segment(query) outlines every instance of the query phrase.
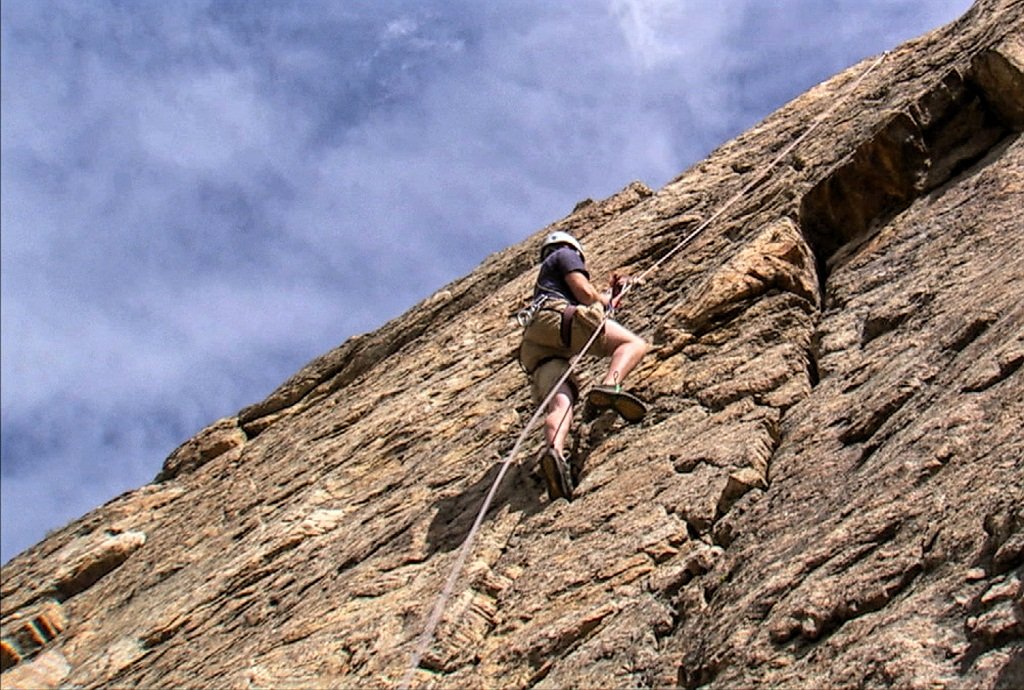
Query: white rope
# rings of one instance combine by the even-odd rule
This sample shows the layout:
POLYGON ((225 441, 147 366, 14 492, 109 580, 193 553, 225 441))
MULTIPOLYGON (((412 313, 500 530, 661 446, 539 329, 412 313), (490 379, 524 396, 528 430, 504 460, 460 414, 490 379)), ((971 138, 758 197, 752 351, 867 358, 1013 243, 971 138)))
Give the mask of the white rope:
POLYGON ((737 201, 747 195, 754 187, 762 182, 768 174, 772 170, 786 157, 815 129, 844 102, 861 82, 890 54, 887 50, 881 54, 853 83, 846 91, 843 97, 833 102, 831 106, 817 116, 806 130, 788 145, 771 161, 763 168, 762 172, 720 206, 717 211, 710 216, 688 235, 663 255, 660 259, 638 276, 637 281, 641 281, 693 240, 737 201))
MULTIPOLYGON (((433 638, 480 527, 501 482, 524 441, 559 389, 577 369, 579 363, 596 341, 614 311, 609 309, 581 351, 572 359, 568 368, 540 404, 520 434, 497 474, 469 532, 462 545, 441 593, 435 603, 423 632, 419 638, 408 668, 399 686, 401 690, 408 690, 413 676, 433 638)), ((627 283, 618 296, 619 301, 630 291, 633 285, 641 282, 699 235, 737 201, 746 195, 758 184, 816 128, 850 96, 858 85, 890 54, 886 50, 855 80, 843 96, 815 118, 809 127, 763 168, 761 173, 725 202, 710 216, 631 282, 627 283)))
POLYGON ((566 381, 600 334, 608 315, 604 319, 579 354, 574 357, 565 373, 554 385, 532 416, 504 461, 478 513, 470 531, 464 541, 442 591, 438 598, 428 619, 426 627, 420 637, 406 673, 400 685, 401 690, 407 690, 413 675, 433 639, 434 633, 441 620, 444 610, 471 549, 472 544, 502 480, 523 442, 559 389, 566 381))

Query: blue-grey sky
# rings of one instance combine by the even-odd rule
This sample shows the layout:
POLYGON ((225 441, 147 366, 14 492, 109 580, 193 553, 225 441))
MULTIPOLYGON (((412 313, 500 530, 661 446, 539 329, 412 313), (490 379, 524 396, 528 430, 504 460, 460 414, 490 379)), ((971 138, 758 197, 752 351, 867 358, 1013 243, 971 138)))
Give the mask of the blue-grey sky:
POLYGON ((2 402, 0 469, 3 562, 70 520, 153 478, 168 453, 202 427, 261 399, 302 365, 357 333, 371 330, 476 266, 482 259, 568 213, 579 199, 605 197, 636 179, 656 188, 797 95, 844 68, 954 19, 969 8, 969 0, 581 0, 571 2, 449 0, 2 0, 0 207, 2 402))

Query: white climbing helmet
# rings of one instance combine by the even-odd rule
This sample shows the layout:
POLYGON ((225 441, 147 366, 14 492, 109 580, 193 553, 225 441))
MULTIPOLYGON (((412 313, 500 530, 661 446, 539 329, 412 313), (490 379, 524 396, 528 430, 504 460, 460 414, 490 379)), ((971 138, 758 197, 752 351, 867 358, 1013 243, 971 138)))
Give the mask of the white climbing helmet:
POLYGON ((559 245, 567 245, 573 247, 583 258, 584 254, 582 246, 573 236, 566 232, 560 231, 555 231, 546 236, 541 248, 541 261, 547 256, 549 249, 559 245))

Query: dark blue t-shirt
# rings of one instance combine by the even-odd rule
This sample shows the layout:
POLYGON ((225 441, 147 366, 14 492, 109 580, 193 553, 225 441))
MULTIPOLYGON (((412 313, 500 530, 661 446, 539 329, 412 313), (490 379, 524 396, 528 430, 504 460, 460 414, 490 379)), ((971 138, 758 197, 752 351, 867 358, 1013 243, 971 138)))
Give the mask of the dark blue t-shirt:
POLYGON ((580 272, 589 279, 589 275, 583 259, 575 249, 569 246, 563 246, 554 251, 542 262, 534 293, 534 297, 544 294, 565 299, 572 304, 579 304, 579 300, 574 296, 568 283, 565 278, 568 274, 576 271, 580 272))

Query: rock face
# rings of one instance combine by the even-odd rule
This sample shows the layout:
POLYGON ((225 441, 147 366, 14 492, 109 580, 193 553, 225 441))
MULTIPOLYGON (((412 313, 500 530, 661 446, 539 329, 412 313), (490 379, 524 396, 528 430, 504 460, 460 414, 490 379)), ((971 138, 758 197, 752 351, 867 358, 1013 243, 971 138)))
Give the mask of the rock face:
MULTIPOLYGON (((585 203, 544 231, 570 229, 584 242, 595 277, 617 269, 639 274, 666 255, 746 184, 752 188, 632 291, 620 319, 654 345, 630 382, 652 409, 640 426, 579 410, 573 433, 579 488, 575 501, 549 503, 535 469, 538 433, 502 482, 422 662, 409 678, 413 687, 1024 687, 1024 258, 1024 2, 981 0, 957 23, 897 48, 864 76, 872 59, 812 89, 659 191, 634 183, 607 201, 585 203), (800 134, 803 142, 765 174, 768 164, 800 134)), ((512 318, 531 290, 539 235, 508 249, 377 332, 354 338, 305 367, 264 401, 216 423, 173 453, 154 483, 115 499, 10 561, 2 577, 3 687, 333 688, 398 686, 474 518, 525 422, 533 414, 524 376, 513 361, 519 333, 512 318)), ((602 370, 598 361, 582 372, 589 381, 602 370)))

